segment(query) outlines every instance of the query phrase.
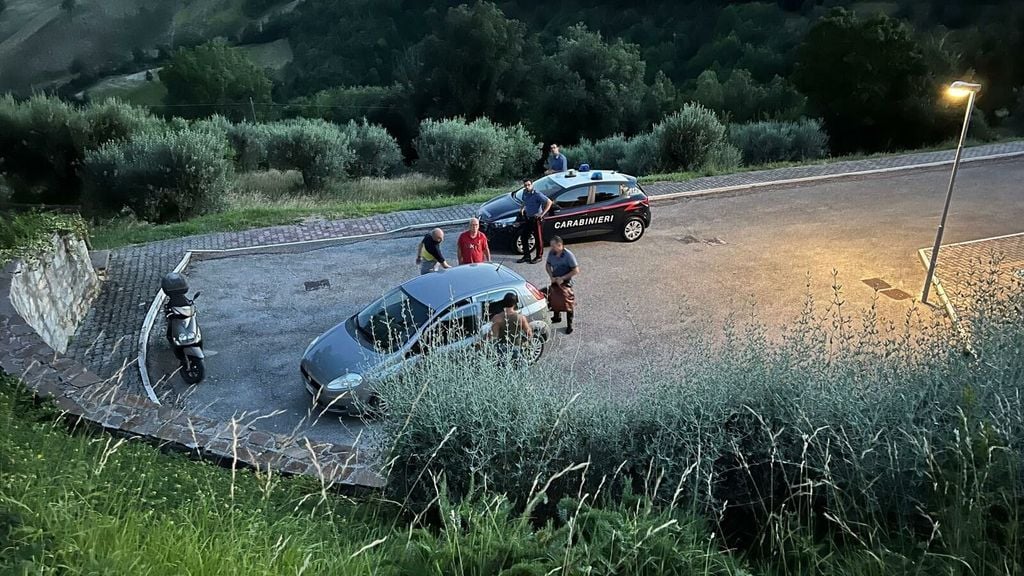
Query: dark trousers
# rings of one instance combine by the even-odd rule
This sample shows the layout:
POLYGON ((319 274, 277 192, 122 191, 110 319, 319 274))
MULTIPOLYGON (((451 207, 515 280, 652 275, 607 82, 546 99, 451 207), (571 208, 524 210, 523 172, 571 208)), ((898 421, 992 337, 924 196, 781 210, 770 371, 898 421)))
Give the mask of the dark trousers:
POLYGON ((542 220, 540 217, 526 217, 519 230, 519 235, 524 257, 529 256, 529 238, 533 235, 536 240, 536 258, 541 259, 543 255, 542 220))

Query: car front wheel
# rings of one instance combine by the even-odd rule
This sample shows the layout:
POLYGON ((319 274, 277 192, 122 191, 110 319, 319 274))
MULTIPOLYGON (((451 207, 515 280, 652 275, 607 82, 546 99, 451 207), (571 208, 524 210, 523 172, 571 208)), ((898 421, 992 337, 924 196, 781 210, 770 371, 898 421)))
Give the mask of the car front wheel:
POLYGON ((641 217, 633 216, 628 218, 623 225, 621 232, 622 239, 626 242, 634 242, 640 239, 644 234, 646 227, 644 220, 641 217))

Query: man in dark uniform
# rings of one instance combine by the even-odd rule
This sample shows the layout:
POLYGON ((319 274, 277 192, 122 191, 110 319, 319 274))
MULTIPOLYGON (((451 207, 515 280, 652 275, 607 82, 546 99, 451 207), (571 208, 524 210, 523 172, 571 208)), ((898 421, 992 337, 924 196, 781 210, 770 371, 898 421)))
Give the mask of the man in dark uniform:
POLYGON ((519 232, 519 236, 523 251, 523 257, 517 261, 523 263, 527 262, 532 263, 540 262, 543 258, 543 244, 542 231, 543 219, 552 206, 553 202, 543 194, 535 190, 532 180, 524 180, 523 205, 520 212, 523 218, 519 232), (529 248, 529 240, 532 235, 535 239, 536 256, 531 260, 529 248))

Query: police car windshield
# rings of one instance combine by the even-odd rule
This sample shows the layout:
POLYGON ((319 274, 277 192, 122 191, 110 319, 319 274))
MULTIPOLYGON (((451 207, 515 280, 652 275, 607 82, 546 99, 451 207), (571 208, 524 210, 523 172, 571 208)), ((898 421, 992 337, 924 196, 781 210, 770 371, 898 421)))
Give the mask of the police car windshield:
MULTIPOLYGON (((534 190, 541 193, 550 198, 553 195, 563 190, 563 187, 550 178, 543 178, 534 182, 534 190)), ((523 202, 523 196, 524 188, 521 188, 511 194, 519 202, 523 202)))
POLYGON ((357 315, 356 322, 358 329, 375 348, 387 353, 394 352, 407 342, 412 335, 429 319, 430 311, 426 305, 407 294, 404 290, 396 289, 370 305, 357 315))

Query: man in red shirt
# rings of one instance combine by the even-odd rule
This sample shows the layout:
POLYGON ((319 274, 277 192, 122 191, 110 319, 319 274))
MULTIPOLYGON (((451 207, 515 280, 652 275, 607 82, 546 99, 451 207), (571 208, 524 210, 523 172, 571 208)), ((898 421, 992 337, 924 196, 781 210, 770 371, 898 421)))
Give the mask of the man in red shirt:
POLYGON ((459 264, 465 264, 478 263, 490 261, 491 257, 486 236, 479 229, 479 220, 475 217, 470 219, 469 224, 469 230, 462 233, 458 239, 458 260, 459 264))

